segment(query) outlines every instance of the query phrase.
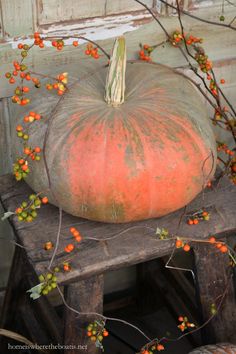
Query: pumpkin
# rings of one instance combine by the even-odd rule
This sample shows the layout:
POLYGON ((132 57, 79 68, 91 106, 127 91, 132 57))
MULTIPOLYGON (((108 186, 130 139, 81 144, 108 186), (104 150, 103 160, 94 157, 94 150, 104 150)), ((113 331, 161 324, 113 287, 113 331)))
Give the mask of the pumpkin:
POLYGON ((236 345, 231 344, 227 343, 219 343, 221 344, 216 344, 203 346, 195 349, 188 354, 236 354, 236 345))
MULTIPOLYGON (((115 42, 109 68, 103 67, 95 72, 91 68, 91 73, 72 85, 54 108, 58 100, 50 96, 44 101, 36 97, 28 109, 44 114, 43 120, 30 125, 29 131, 30 137, 28 146, 42 146, 46 133, 45 154, 50 180, 50 190, 47 194, 51 203, 61 206, 63 210, 74 215, 93 220, 114 223, 128 222, 162 216, 185 206, 198 194, 214 174, 216 158, 216 145, 205 107, 196 89, 189 80, 165 66, 141 61, 126 61, 125 37, 120 37, 115 42)), ((48 182, 44 158, 40 161, 30 163, 31 174, 25 180, 36 192, 48 190, 48 182)), ((22 156, 22 146, 15 141, 16 156, 22 156)))

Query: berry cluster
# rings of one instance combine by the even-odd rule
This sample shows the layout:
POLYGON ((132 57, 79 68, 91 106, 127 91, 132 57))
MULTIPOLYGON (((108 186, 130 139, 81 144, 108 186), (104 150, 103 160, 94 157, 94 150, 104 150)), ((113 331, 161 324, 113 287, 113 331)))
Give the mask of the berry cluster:
POLYGON ((25 147, 23 151, 24 151, 24 154, 28 156, 33 160, 39 161, 41 158, 39 154, 40 154, 41 150, 41 148, 37 146, 33 149, 29 147, 25 147))
POLYGON ((171 43, 175 46, 176 46, 182 42, 185 39, 186 44, 189 45, 195 44, 198 43, 202 43, 203 39, 201 38, 195 37, 191 35, 187 36, 185 33, 184 35, 180 33, 181 32, 177 30, 173 32, 171 36, 171 43))
POLYGON ((54 270, 54 272, 50 272, 45 274, 40 274, 38 278, 40 282, 41 283, 42 283, 41 293, 42 295, 46 295, 51 291, 57 287, 57 278, 55 274, 56 273, 60 271, 60 270, 57 266, 54 270))
POLYGON ((187 317, 186 316, 182 317, 184 316, 180 316, 178 319, 179 322, 181 322, 178 326, 178 327, 182 332, 189 328, 194 328, 195 326, 194 324, 189 322, 187 317))
MULTIPOLYGON (((14 60, 13 64, 14 68, 13 72, 8 72, 4 75, 9 81, 10 84, 14 84, 16 82, 15 77, 20 76, 21 82, 21 86, 17 86, 12 97, 12 102, 23 106, 29 103, 30 99, 26 97, 25 98, 25 93, 27 93, 31 90, 28 86, 24 86, 23 84, 24 80, 33 82, 35 87, 37 88, 41 87, 39 79, 35 78, 36 77, 31 77, 30 72, 26 72, 27 68, 28 67, 24 64, 14 60)), ((28 48, 26 52, 26 50, 22 51, 22 53, 26 53, 24 56, 27 56, 27 52, 29 50, 29 46, 28 45, 24 45, 20 43, 18 47, 22 45, 24 48, 28 48)))
POLYGON ((175 243, 176 248, 184 248, 182 249, 186 252, 189 252, 191 248, 190 245, 179 238, 178 237, 175 243))
POLYGON ((210 216, 209 212, 208 212, 204 210, 200 210, 195 213, 191 215, 192 216, 188 218, 187 223, 189 225, 195 225, 199 223, 199 221, 208 221, 210 218, 210 216))
POLYGON ((163 345, 159 343, 158 344, 152 345, 151 344, 150 348, 142 350, 140 354, 154 354, 158 352, 163 351, 165 349, 163 345))
POLYGON ((219 251, 223 253, 227 253, 228 252, 228 248, 226 244, 223 242, 217 241, 215 237, 213 236, 212 235, 209 239, 209 243, 214 244, 217 249, 219 249, 219 251))
POLYGON ((212 63, 208 58, 208 57, 205 53, 204 49, 203 48, 199 46, 195 46, 194 49, 196 50, 195 59, 199 65, 200 68, 202 72, 206 73, 212 69, 212 63))
POLYGON ((54 89, 57 90, 57 94, 59 95, 63 95, 66 90, 66 85, 68 82, 68 73, 63 73, 57 76, 57 82, 53 83, 55 84, 49 83, 46 84, 46 89, 50 91, 54 89))
POLYGON ((90 337, 91 341, 96 342, 96 346, 103 350, 103 346, 102 343, 103 339, 109 335, 108 331, 105 328, 105 322, 101 321, 94 321, 94 322, 89 324, 87 328, 87 336, 90 337))
MULTIPOLYGON (((82 238, 79 232, 76 228, 72 227, 71 226, 70 231, 74 237, 75 241, 80 242, 81 242, 82 238)), ((69 244, 64 248, 65 252, 69 253, 73 251, 75 247, 74 244, 71 243, 69 244)))
POLYGON ((94 58, 95 59, 99 59, 100 57, 100 56, 98 52, 98 48, 93 46, 91 43, 88 43, 87 45, 87 49, 85 50, 85 54, 94 58))
POLYGON ((25 132, 24 131, 22 126, 20 125, 19 125, 16 127, 17 135, 20 139, 21 138, 26 141, 29 139, 29 135, 25 132))
POLYGON ((35 32, 34 35, 34 45, 38 46, 40 48, 44 48, 44 45, 43 40, 38 32, 35 32))
POLYGON ((17 160, 18 161, 14 163, 13 168, 14 175, 17 181, 19 181, 24 178, 26 178, 28 174, 30 171, 28 164, 28 163, 25 159, 21 158, 17 160))
POLYGON ((219 152, 223 152, 228 155, 230 156, 234 156, 235 152, 230 149, 229 148, 227 145, 227 144, 220 142, 218 142, 217 145, 217 151, 219 152))
POLYGON ((210 307, 210 311, 211 315, 216 315, 217 311, 217 310, 216 306, 213 302, 210 307))
POLYGON ((32 122, 40 120, 42 117, 41 115, 33 111, 30 111, 29 114, 24 117, 24 122, 27 123, 32 123, 32 122))
POLYGON ((18 217, 18 221, 31 222, 37 217, 37 214, 36 209, 40 208, 42 203, 43 204, 49 203, 48 202, 48 198, 46 197, 40 198, 38 195, 32 194, 29 197, 29 201, 23 201, 21 205, 16 209, 15 213, 16 213, 18 217))
POLYGON ((61 50, 64 48, 65 43, 62 39, 58 39, 56 40, 51 42, 53 47, 54 47, 58 50, 60 51, 61 50))
POLYGON ((147 61, 151 61, 151 56, 150 56, 152 52, 154 49, 153 47, 147 44, 141 45, 143 44, 140 44, 140 48, 139 55, 140 60, 147 61))

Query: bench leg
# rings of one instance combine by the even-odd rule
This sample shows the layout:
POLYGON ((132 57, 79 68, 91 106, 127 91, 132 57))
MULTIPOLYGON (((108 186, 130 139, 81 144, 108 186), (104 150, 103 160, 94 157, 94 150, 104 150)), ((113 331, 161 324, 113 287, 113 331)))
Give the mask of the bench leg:
POLYGON ((227 290, 218 313, 202 330, 202 335, 204 344, 220 342, 236 342, 236 335, 235 331, 236 325, 236 309, 235 292, 232 275, 232 269, 229 268, 229 255, 220 253, 217 249, 210 245, 203 244, 199 244, 194 247, 196 273, 197 277, 197 291, 198 299, 202 312, 202 324, 211 316, 211 304, 215 303, 217 305, 219 304, 222 294, 227 290))
MULTIPOLYGON (((99 275, 91 278, 67 285, 65 288, 65 300, 68 305, 80 312, 94 312, 102 314, 103 312, 103 275, 99 275)), ((68 346, 70 345, 77 346, 78 349, 73 349, 65 350, 65 354, 70 354, 87 353, 91 354, 100 353, 100 349, 97 349, 95 345, 86 334, 86 328, 89 322, 93 322, 97 317, 93 315, 78 315, 65 306, 64 331, 64 344, 68 346)))
POLYGON ((22 289, 21 284, 22 279, 23 275, 22 267, 23 251, 20 247, 16 247, 10 272, 7 287, 3 305, 2 310, 0 322, 0 327, 3 328, 10 329, 14 321, 14 317, 17 316, 17 309, 20 298, 20 293, 22 289))

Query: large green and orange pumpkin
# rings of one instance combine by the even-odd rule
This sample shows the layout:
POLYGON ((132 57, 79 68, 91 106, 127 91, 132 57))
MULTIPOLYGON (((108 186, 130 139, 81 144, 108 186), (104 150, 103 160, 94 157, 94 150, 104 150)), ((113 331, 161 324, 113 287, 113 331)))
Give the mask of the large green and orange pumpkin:
MULTIPOLYGON (((124 37, 120 37, 115 42, 109 68, 104 67, 94 72, 91 68, 91 74, 72 85, 55 108, 57 100, 50 97, 44 102, 36 96, 29 109, 45 114, 42 121, 31 124, 29 146, 42 146, 46 135, 45 153, 51 184, 51 192, 47 193, 52 204, 61 205, 63 210, 74 215, 94 220, 116 223, 152 218, 167 214, 189 203, 202 189, 215 171, 215 160, 216 153, 214 137, 205 108, 196 89, 189 80, 163 65, 134 61, 126 62, 124 37)), ((36 191, 44 191, 49 187, 44 158, 40 161, 30 163, 31 172, 25 181, 36 191)), ((15 146, 17 157, 22 155, 22 147, 17 140, 15 146)))
POLYGON ((188 354, 236 354, 236 345, 228 343, 218 343, 220 344, 215 344, 203 346, 200 347, 195 349, 188 354))

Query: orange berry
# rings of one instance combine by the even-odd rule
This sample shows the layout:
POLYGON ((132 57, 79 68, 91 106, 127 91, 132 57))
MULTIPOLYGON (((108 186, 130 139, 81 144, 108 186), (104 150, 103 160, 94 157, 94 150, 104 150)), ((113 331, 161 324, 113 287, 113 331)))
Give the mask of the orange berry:
POLYGON ((221 246, 220 250, 222 253, 227 253, 228 251, 228 247, 226 245, 222 245, 222 248, 221 246))
POLYGON ((70 265, 68 264, 64 264, 63 267, 64 271, 70 271, 71 269, 70 265))
POLYGON ((108 331, 106 330, 103 331, 103 336, 105 337, 109 335, 108 331))
POLYGON ((85 54, 88 55, 92 54, 91 53, 91 50, 87 50, 89 49, 85 50, 85 54))
POLYGON ((210 237, 209 242, 209 243, 214 244, 216 241, 215 237, 214 236, 210 237))
POLYGON ((184 320, 185 319, 181 316, 179 316, 178 321, 183 322, 184 320))
POLYGON ((195 225, 199 223, 199 220, 198 219, 194 219, 193 221, 193 225, 194 223, 195 225))
POLYGON ((43 204, 47 204, 48 202, 48 198, 46 196, 41 199, 41 200, 43 204))
POLYGON ((18 161, 20 165, 23 165, 25 162, 25 160, 23 159, 19 159, 18 161))
POLYGON ((30 91, 29 87, 26 86, 22 88, 23 92, 27 93, 28 92, 30 91))
POLYGON ((78 232, 75 228, 75 231, 72 232, 74 237, 76 237, 80 235, 79 230, 78 232))
POLYGON ((23 48, 23 44, 21 43, 18 44, 18 49, 22 49, 23 48))
POLYGON ((225 79, 221 79, 220 82, 222 84, 226 83, 225 82, 225 79))
POLYGON ((147 350, 145 350, 141 353, 144 354, 149 354, 149 351, 147 350))
POLYGON ((71 234, 72 233, 77 230, 73 227, 71 227, 70 230, 71 234))
POLYGON ((191 248, 188 244, 185 244, 183 248, 184 251, 186 252, 190 251, 190 247, 191 248))
POLYGON ((35 120, 40 120, 41 119, 41 115, 39 114, 35 114, 35 117, 34 115, 35 120))
POLYGON ((159 351, 164 350, 164 346, 162 344, 158 344, 157 347, 158 352, 159 351))
POLYGON ((14 84, 15 82, 15 80, 12 76, 9 80, 10 85, 11 84, 14 84))
POLYGON ((59 95, 63 95, 64 93, 64 91, 62 90, 58 90, 57 93, 59 95))
POLYGON ((183 247, 183 242, 180 240, 176 240, 175 244, 176 248, 180 248, 183 247))
POLYGON ((28 147, 24 148, 24 153, 27 155, 29 155, 31 152, 30 148, 26 148, 28 147))
POLYGON ((39 147, 35 147, 34 151, 37 153, 40 153, 41 152, 41 148, 39 147))
POLYGON ((216 246, 219 250, 222 246, 222 243, 221 242, 217 242, 216 245, 216 246))
POLYGON ((150 46, 148 44, 144 44, 143 47, 145 50, 148 50, 150 46))
POLYGON ((87 334, 87 336, 91 337, 92 336, 92 332, 90 331, 88 331, 87 334))
POLYGON ((81 242, 82 238, 81 236, 76 236, 76 238, 75 238, 77 242, 81 242))
POLYGON ((77 47, 78 45, 78 41, 73 41, 73 46, 77 47))
POLYGON ((16 132, 17 130, 18 132, 23 130, 23 127, 20 125, 19 124, 16 128, 16 132))
POLYGON ((74 247, 74 245, 72 244, 68 244, 66 247, 68 251, 69 252, 73 251, 74 247))
POLYGON ((24 122, 29 122, 29 116, 25 116, 24 118, 24 122))
POLYGON ((192 224, 194 223, 192 219, 188 219, 187 223, 190 225, 194 225, 192 224))
POLYGON ((44 249, 46 250, 48 250, 52 249, 53 245, 51 241, 48 241, 50 242, 46 242, 44 245, 44 249))
POLYGON ((204 211, 202 214, 202 216, 208 216, 208 212, 204 211))
POLYGON ((21 208, 17 208, 15 212, 18 214, 19 214, 24 210, 21 208))
POLYGON ((21 166, 23 167, 21 167, 23 171, 24 171, 28 170, 28 166, 25 164, 23 165, 21 166))

